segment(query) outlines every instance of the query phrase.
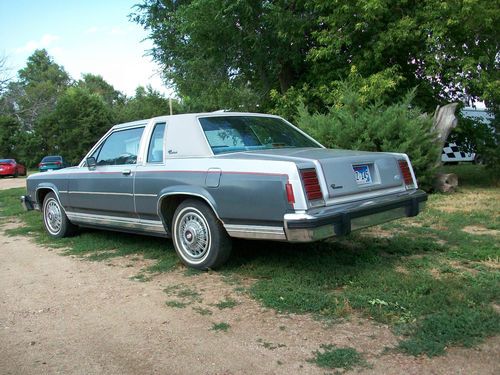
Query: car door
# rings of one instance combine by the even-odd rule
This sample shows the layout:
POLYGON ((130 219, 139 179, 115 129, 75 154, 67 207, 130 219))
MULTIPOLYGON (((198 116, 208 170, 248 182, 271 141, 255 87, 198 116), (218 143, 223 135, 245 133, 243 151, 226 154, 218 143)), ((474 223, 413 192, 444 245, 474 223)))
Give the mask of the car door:
POLYGON ((69 183, 69 196, 70 212, 78 214, 79 218, 87 221, 93 218, 102 224, 104 222, 112 226, 130 226, 136 217, 133 193, 137 159, 141 139, 145 126, 136 126, 131 128, 117 129, 111 133, 91 155, 96 161, 96 166, 93 170, 85 166, 80 168, 76 173, 72 173, 69 183))
POLYGON ((142 222, 146 224, 150 221, 160 221, 157 212, 158 194, 160 190, 169 185, 167 174, 163 173, 165 169, 165 160, 164 156, 165 150, 165 144, 166 122, 157 122, 154 126, 151 132, 151 136, 149 139, 146 157, 143 164, 137 166, 137 172, 135 180, 135 201, 137 213, 142 222))

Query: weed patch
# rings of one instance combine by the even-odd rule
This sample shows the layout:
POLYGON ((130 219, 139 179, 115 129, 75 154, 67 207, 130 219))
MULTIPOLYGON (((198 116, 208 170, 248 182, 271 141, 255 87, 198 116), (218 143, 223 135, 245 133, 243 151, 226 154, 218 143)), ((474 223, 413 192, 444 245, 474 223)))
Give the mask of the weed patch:
POLYGON ((222 322, 220 323, 213 323, 211 330, 216 331, 221 331, 226 332, 229 330, 230 326, 228 323, 222 322))
POLYGON ((315 357, 307 361, 314 363, 319 367, 331 369, 340 369, 349 370, 355 367, 366 367, 367 363, 364 359, 362 355, 353 348, 348 347, 338 348, 334 345, 328 345, 322 344, 319 350, 314 352, 315 357))

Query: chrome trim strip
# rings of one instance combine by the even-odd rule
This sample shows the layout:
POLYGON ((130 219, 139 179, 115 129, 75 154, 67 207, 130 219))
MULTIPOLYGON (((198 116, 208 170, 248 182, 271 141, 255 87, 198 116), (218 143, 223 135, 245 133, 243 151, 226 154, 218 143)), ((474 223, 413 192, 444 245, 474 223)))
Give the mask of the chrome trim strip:
POLYGON ((261 226, 251 225, 243 225, 225 224, 224 226, 226 230, 231 237, 250 239, 258 239, 281 240, 286 240, 284 229, 281 227, 261 226))
POLYGON ((343 197, 327 199, 326 203, 326 207, 337 204, 355 202, 355 201, 364 200, 372 198, 376 198, 388 195, 399 193, 404 193, 407 191, 402 185, 393 188, 389 188, 354 194, 350 194, 343 197))
POLYGON ((188 192, 167 192, 169 193, 165 193, 158 197, 157 208, 157 213, 160 218, 162 217, 161 212, 161 203, 164 197, 165 197, 173 195, 184 195, 198 197, 203 199, 211 208, 217 217, 221 222, 223 225, 224 223, 215 209, 211 202, 204 196, 200 194, 188 192))
POLYGON ((166 234, 166 232, 161 221, 139 219, 102 215, 89 214, 72 212, 65 212, 69 220, 75 223, 89 224, 94 225, 98 224, 121 228, 141 230, 144 231, 166 234))
POLYGON ((135 193, 137 194, 133 194, 137 197, 157 197, 157 194, 141 194, 135 193))
POLYGON ((86 194, 105 195, 113 195, 128 196, 132 196, 135 194, 131 193, 124 193, 106 192, 98 192, 80 191, 68 191, 69 194, 86 194))

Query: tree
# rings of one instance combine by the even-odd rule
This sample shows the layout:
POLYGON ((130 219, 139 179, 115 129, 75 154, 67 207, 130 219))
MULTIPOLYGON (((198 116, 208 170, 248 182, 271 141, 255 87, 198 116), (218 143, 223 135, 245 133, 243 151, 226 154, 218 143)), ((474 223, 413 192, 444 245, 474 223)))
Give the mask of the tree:
POLYGON ((396 68, 402 77, 397 91, 399 95, 417 86, 417 101, 428 110, 434 109, 436 104, 457 101, 467 102, 482 99, 497 103, 499 99, 499 46, 500 2, 481 0, 452 0, 448 1, 434 0, 356 0, 348 2, 337 0, 313 0, 314 7, 321 16, 322 29, 314 34, 318 45, 310 51, 309 57, 317 70, 317 78, 327 84, 346 75, 351 65, 355 65, 362 76, 366 77, 391 67, 396 68))
POLYGON ((12 80, 12 77, 10 73, 10 69, 7 64, 7 58, 4 56, 0 56, 0 97, 8 87, 8 83, 12 80))
POLYGON ((19 154, 17 143, 20 130, 20 125, 18 121, 14 118, 10 116, 4 115, 0 115, 0 158, 17 158, 19 154))
POLYGON ((18 71, 19 78, 19 82, 13 82, 9 85, 9 89, 5 96, 5 101, 4 106, 8 111, 16 116, 25 130, 33 130, 36 122, 38 118, 54 109, 57 101, 58 96, 62 94, 70 84, 70 79, 64 68, 55 63, 45 49, 37 50, 28 58, 26 67, 18 71))
POLYGON ((181 97, 186 97, 199 110, 211 110, 229 108, 259 110, 266 106, 271 88, 283 93, 302 79, 307 68, 305 57, 312 44, 311 31, 317 20, 307 7, 307 1, 271 1, 193 0, 176 1, 166 0, 144 0, 131 18, 148 29, 155 46, 151 52, 154 59, 163 66, 165 78, 174 86, 181 97))
POLYGON ((116 105, 124 102, 125 96, 119 91, 115 89, 112 85, 105 81, 101 75, 95 75, 90 73, 82 74, 82 79, 77 82, 77 86, 87 89, 90 92, 101 96, 104 101, 110 106, 116 105))
POLYGON ((72 163, 78 163, 100 137, 110 128, 113 122, 113 118, 111 110, 100 96, 80 87, 72 87, 67 89, 57 102, 55 109, 40 118, 35 129, 35 133, 39 138, 39 146, 37 153, 39 157, 49 154, 61 154, 72 163))
MULTIPOLYGON (((123 104, 116 107, 115 109, 117 122, 125 122, 132 121, 170 114, 169 113, 169 100, 164 96, 150 86, 145 87, 139 86, 136 90, 135 96, 126 100, 123 104)), ((172 102, 174 113, 182 113, 181 106, 175 99, 172 102)))

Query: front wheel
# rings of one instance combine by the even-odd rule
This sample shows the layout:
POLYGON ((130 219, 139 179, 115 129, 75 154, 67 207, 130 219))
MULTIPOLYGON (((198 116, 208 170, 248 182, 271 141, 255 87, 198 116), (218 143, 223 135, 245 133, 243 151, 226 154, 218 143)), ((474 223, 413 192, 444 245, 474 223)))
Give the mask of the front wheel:
POLYGON ((43 202, 43 211, 42 209, 44 225, 47 232, 51 237, 60 238, 69 236, 75 233, 77 227, 69 221, 65 213, 56 196, 53 192, 49 192, 46 196, 43 202))
POLYGON ((172 234, 174 246, 177 253, 181 259, 187 266, 201 270, 214 269, 226 262, 230 255, 232 246, 230 238, 211 208, 201 201, 189 199, 181 203, 177 208, 174 214, 172 224, 172 234))

